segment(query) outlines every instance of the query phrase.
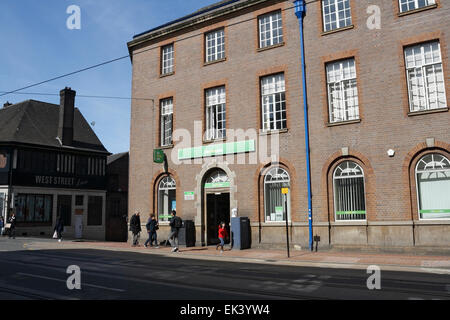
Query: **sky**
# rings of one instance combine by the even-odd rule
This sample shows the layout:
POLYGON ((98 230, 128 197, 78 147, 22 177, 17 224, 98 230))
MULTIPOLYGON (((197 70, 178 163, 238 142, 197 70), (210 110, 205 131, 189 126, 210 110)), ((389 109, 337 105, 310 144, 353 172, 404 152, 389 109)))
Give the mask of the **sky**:
MULTIPOLYGON (((1 0, 0 8, 0 93, 10 91, 123 56, 128 55, 127 43, 135 35, 195 11, 204 6, 217 2, 217 0, 48 0, 1 0), (65 11, 73 4, 80 8, 80 29, 68 30, 66 22, 72 16, 65 11)), ((26 93, 50 93, 58 96, 45 96, 33 94, 12 94, 0 97, 0 108, 5 102, 16 103, 30 99, 59 104, 59 90, 69 86, 80 95, 112 96, 131 97, 131 77, 132 69, 131 60, 127 58, 110 64, 22 91, 26 93)), ((129 151, 130 113, 131 101, 76 97, 75 103, 89 123, 95 123, 92 128, 110 153, 129 151)))

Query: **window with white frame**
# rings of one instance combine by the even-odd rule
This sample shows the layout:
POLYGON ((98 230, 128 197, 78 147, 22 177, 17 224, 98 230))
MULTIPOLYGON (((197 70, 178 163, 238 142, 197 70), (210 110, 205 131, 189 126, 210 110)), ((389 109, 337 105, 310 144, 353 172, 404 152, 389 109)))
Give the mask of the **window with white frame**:
POLYGON ((210 140, 221 139, 226 137, 226 95, 225 86, 222 86, 214 88, 208 89, 205 91, 206 105, 205 115, 206 121, 206 140, 210 140))
POLYGON ((416 180, 420 219, 450 219, 450 160, 441 154, 433 153, 435 154, 429 154, 420 159, 416 167, 416 180))
POLYGON ((162 75, 169 74, 174 72, 174 45, 172 44, 168 44, 170 45, 163 46, 161 50, 161 73, 162 75))
POLYGON ((261 78, 261 87, 262 109, 262 125, 263 131, 280 130, 287 128, 285 82, 284 73, 267 76, 261 78))
POLYGON ((176 183, 174 179, 170 176, 165 176, 160 182, 158 186, 158 213, 159 221, 169 221, 171 211, 176 209, 176 183))
POLYGON ((410 111, 413 112, 437 109, 447 107, 443 68, 440 48, 440 44, 437 40, 429 43, 420 44, 408 47, 404 49, 408 88, 410 111))
POLYGON ((259 17, 258 22, 259 20, 259 47, 263 48, 283 43, 282 14, 280 10, 275 12, 269 13, 259 17))
POLYGON ((326 64, 329 113, 329 119, 330 123, 334 123, 339 122, 355 120, 359 119, 359 105, 357 83, 355 61, 356 60, 353 58, 343 60, 329 63, 326 64))
POLYGON ((401 13, 413 10, 418 9, 432 5, 436 4, 435 0, 399 0, 400 10, 401 13))
POLYGON ((161 140, 160 142, 161 146, 170 146, 172 143, 173 118, 173 98, 167 98, 160 101, 161 115, 161 126, 160 128, 161 140))
POLYGON ((333 30, 343 28, 351 25, 352 23, 350 0, 323 0, 322 3, 323 18, 324 32, 332 31, 333 30))
POLYGON ((221 60, 225 58, 225 33, 223 28, 219 30, 213 31, 206 34, 205 39, 205 49, 206 47, 205 53, 206 55, 205 60, 207 63, 210 62, 221 60))
POLYGON ((357 220, 366 220, 365 189, 364 173, 362 168, 356 163, 352 161, 346 161, 342 163, 335 169, 333 177, 334 193, 335 213, 336 221, 357 220))
POLYGON ((281 222, 286 221, 286 212, 289 220, 290 218, 290 191, 287 195, 287 209, 285 205, 285 199, 281 189, 286 188, 290 189, 290 179, 289 175, 287 171, 279 167, 275 167, 267 172, 264 178, 264 191, 265 213, 265 222, 281 222))

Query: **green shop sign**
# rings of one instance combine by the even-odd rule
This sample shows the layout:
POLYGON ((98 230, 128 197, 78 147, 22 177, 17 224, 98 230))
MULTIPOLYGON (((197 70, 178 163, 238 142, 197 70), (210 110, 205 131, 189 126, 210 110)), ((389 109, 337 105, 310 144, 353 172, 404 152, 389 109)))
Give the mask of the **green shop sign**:
POLYGON ((233 142, 222 144, 216 144, 191 148, 180 149, 178 152, 178 160, 184 160, 198 158, 218 156, 232 154, 251 152, 255 152, 255 140, 245 140, 247 141, 233 142))
POLYGON ((221 188, 226 188, 230 187, 230 182, 221 182, 217 183, 206 183, 205 186, 206 189, 221 188))
POLYGON ((164 163, 164 161, 165 155, 163 150, 159 149, 154 149, 153 154, 153 159, 154 163, 164 163))
POLYGON ((338 215, 342 215, 357 214, 366 214, 366 211, 339 211, 335 213, 338 215))
POLYGON ((420 213, 423 214, 434 214, 438 213, 436 214, 443 213, 450 213, 450 209, 438 209, 434 210, 420 210, 420 213))

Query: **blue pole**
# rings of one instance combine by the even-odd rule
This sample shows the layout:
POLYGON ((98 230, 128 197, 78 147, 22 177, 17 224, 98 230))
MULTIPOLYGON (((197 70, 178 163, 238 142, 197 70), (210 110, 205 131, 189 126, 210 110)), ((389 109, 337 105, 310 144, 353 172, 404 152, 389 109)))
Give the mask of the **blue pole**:
POLYGON ((300 39, 301 53, 301 57, 303 96, 304 107, 305 133, 306 158, 307 166, 307 176, 308 198, 308 211, 309 233, 309 246, 311 251, 313 251, 313 242, 312 219, 312 202, 311 181, 310 158, 309 135, 308 108, 307 97, 306 78, 305 57, 304 40, 303 19, 306 13, 306 4, 304 0, 294 0, 295 9, 295 13, 299 21, 300 39))

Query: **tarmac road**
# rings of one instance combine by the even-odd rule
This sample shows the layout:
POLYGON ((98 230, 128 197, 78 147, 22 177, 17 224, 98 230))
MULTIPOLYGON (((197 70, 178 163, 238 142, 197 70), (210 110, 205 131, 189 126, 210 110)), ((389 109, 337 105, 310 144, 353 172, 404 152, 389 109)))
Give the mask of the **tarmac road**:
POLYGON ((450 276, 445 274, 381 271, 381 290, 368 290, 366 281, 370 275, 364 270, 334 269, 233 262, 219 261, 188 259, 182 258, 183 253, 174 253, 175 257, 126 252, 91 249, 52 249, 30 250, 26 245, 27 239, 10 239, 0 238, 0 299, 63 300, 75 299, 88 300, 260 300, 284 299, 376 299, 433 300, 450 299, 450 276), (70 265, 79 266, 81 271, 81 290, 68 290, 66 282, 69 276, 66 271, 70 265))

